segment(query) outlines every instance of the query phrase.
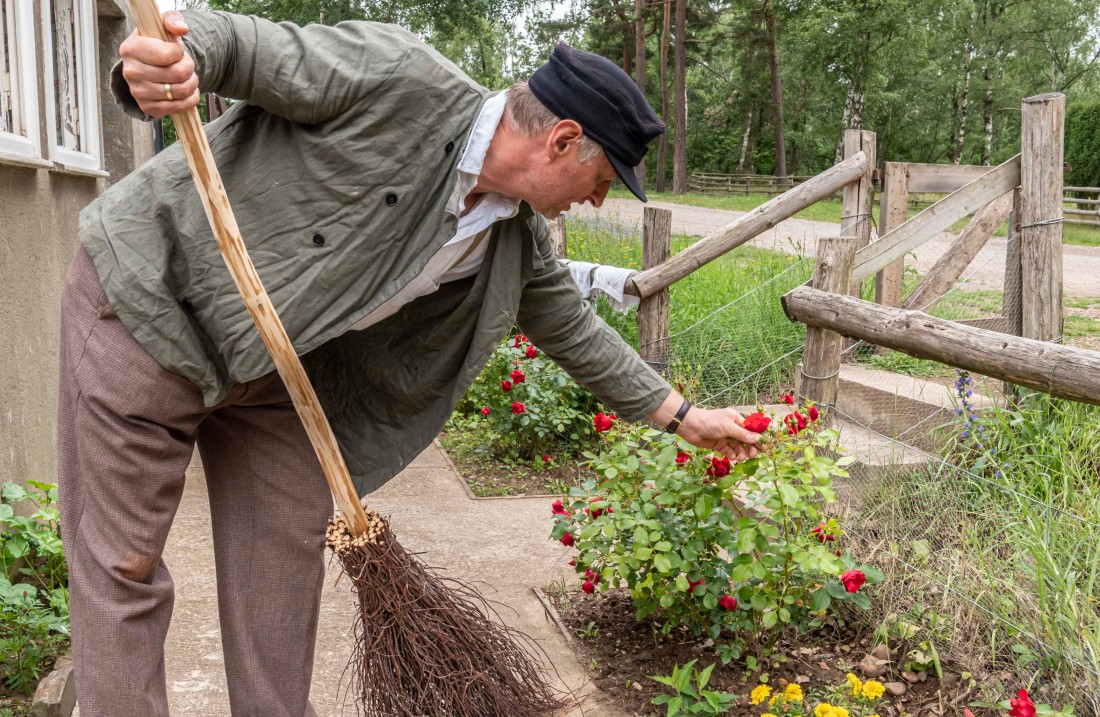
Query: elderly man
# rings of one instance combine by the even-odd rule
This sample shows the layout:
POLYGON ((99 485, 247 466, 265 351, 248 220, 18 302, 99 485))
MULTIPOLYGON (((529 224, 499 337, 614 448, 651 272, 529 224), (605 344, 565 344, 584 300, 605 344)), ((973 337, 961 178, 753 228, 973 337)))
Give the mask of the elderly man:
MULTIPOLYGON (((742 460, 760 437, 745 430, 736 411, 694 409, 595 316, 551 251, 546 220, 585 200, 599 206, 616 176, 645 200, 632 172, 663 125, 625 74, 610 61, 560 45, 531 79, 504 92, 489 93, 409 32, 372 22, 301 28, 230 14, 170 13, 164 18, 174 43, 131 36, 123 45, 113 84, 116 98, 134 116, 159 117, 196 105, 199 89, 241 100, 206 130, 251 256, 326 409, 358 489, 365 494, 391 478, 430 442, 500 341, 516 323, 545 352, 626 419, 647 418, 694 443, 742 460)), ((161 555, 197 442, 209 487, 225 663, 233 715, 314 716, 308 697, 323 570, 323 536, 333 505, 311 447, 215 246, 179 147, 172 147, 100 196, 81 215, 81 242, 63 299, 59 464, 65 552, 70 565, 74 655, 82 717, 152 717, 167 714, 163 644, 172 609, 173 585, 161 555)))

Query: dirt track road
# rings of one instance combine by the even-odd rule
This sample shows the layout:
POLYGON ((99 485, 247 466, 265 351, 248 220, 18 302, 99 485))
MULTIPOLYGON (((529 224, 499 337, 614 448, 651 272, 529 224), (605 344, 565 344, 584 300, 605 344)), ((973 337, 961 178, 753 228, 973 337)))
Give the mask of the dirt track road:
MULTIPOLYGON (((814 254, 817 237, 837 236, 839 224, 790 218, 751 241, 754 246, 776 249, 796 254, 814 254)), ((1064 291, 1067 296, 1100 297, 1100 248, 1064 244, 1064 291)), ((714 209, 664 202, 650 202, 650 206, 670 209, 672 213, 672 229, 674 233, 704 236, 742 216, 744 212, 714 209)), ((993 236, 964 273, 968 289, 1002 289, 1006 239, 993 236)), ((577 216, 629 226, 640 227, 644 204, 634 200, 608 199, 600 209, 585 205, 574 212, 577 216)), ((954 239, 954 234, 942 233, 915 250, 907 259, 922 274, 926 273, 954 239)))

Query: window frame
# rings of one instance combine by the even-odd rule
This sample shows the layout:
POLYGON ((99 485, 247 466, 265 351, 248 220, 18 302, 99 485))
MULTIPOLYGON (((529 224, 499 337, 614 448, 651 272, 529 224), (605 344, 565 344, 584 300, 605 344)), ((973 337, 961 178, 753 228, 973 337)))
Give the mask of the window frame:
POLYGON ((90 0, 71 0, 74 14, 74 30, 75 86, 81 150, 66 148, 57 141, 58 123, 57 116, 60 98, 53 89, 56 85, 55 69, 56 57, 54 43, 54 0, 41 0, 42 13, 44 85, 50 90, 46 93, 46 124, 49 156, 57 170, 99 176, 107 176, 103 169, 99 88, 97 74, 97 48, 95 3, 90 0))
POLYGON ((39 101, 37 74, 37 49, 35 39, 34 0, 0 0, 7 5, 15 32, 8 37, 8 55, 14 66, 11 76, 13 113, 20 125, 17 131, 0 130, 0 163, 29 165, 39 167, 51 167, 52 163, 43 158, 40 132, 39 101))

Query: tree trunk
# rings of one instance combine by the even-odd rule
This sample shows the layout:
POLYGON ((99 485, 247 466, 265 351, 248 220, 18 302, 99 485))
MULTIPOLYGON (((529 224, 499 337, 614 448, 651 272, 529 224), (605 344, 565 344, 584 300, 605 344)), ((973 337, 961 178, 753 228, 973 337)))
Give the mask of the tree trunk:
POLYGON ((852 105, 854 94, 850 89, 846 96, 842 117, 842 131, 836 146, 834 164, 838 164, 842 161, 844 152, 843 147, 843 130, 852 128, 851 123, 852 105))
POLYGON ((962 159, 968 116, 968 104, 973 55, 973 51, 968 41, 965 50, 964 80, 962 93, 959 103, 959 124, 954 155, 954 164, 959 165, 962 159))
MULTIPOLYGON (((635 67, 635 84, 644 97, 646 90, 646 73, 647 69, 646 54, 646 36, 644 16, 645 0, 635 0, 635 22, 634 26, 635 42, 635 51, 634 55, 635 67)), ((644 160, 638 164, 635 171, 639 184, 644 190, 646 182, 646 165, 644 160)))
POLYGON ((776 21, 770 0, 764 0, 763 9, 768 38, 769 52, 769 63, 771 79, 771 91, 776 163, 775 175, 779 178, 780 186, 787 186, 787 173, 784 128, 783 105, 776 21))
POLYGON ((994 132, 993 115, 994 108, 993 103, 992 72, 988 66, 983 69, 983 77, 986 83, 985 99, 983 110, 984 128, 985 134, 981 162, 982 166, 991 166, 991 152, 994 132))
MULTIPOLYGON (((671 21, 670 3, 666 0, 663 4, 663 22, 660 43, 660 80, 661 102, 661 116, 666 125, 669 124, 670 114, 668 86, 668 51, 671 21)), ((666 188, 667 152, 668 142, 668 135, 667 131, 660 136, 658 148, 656 190, 662 193, 666 188)))
POLYGON ((676 40, 674 56, 674 83, 675 125, 673 168, 673 193, 682 194, 686 192, 687 184, 686 149, 687 102, 685 56, 686 28, 686 0, 676 0, 676 40))
POLYGON ((754 105, 750 97, 748 103, 740 154, 740 158, 738 164, 738 173, 752 173, 753 168, 751 159, 752 155, 750 151, 750 142, 754 120, 754 105))

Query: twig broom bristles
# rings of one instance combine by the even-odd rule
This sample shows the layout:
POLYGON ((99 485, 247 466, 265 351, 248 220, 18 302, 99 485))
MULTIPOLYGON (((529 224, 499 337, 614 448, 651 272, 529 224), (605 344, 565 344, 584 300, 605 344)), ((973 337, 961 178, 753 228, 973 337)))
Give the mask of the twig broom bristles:
MULTIPOLYGON (((475 591, 454 581, 441 579, 398 544, 384 519, 372 511, 368 517, 362 508, 335 438, 305 372, 249 258, 196 109, 173 115, 182 147, 220 251, 303 422, 340 511, 329 527, 328 542, 342 563, 357 593, 356 646, 350 667, 360 706, 372 717, 533 717, 557 711, 568 704, 550 687, 540 663, 511 638, 514 632, 481 612, 475 591)), ((130 0, 131 13, 142 36, 169 41, 155 0, 130 0)))

